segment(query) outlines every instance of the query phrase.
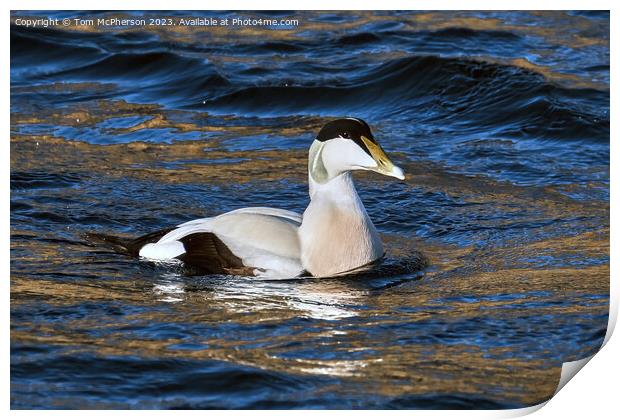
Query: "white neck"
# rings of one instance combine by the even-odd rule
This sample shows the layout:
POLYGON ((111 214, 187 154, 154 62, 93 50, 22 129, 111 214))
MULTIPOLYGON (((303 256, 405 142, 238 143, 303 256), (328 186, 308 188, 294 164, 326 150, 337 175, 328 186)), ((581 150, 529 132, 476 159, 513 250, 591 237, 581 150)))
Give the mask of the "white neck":
POLYGON ((336 176, 328 181, 323 183, 316 182, 310 174, 308 178, 309 184, 309 191, 311 200, 328 200, 349 204, 354 204, 360 207, 365 213, 365 209, 357 193, 353 180, 351 172, 348 171, 336 176))
POLYGON ((309 183, 311 201, 304 214, 302 224, 299 229, 302 259, 302 264, 312 275, 322 277, 339 274, 365 265, 383 256, 383 248, 380 238, 357 193, 350 172, 345 172, 323 183, 316 182, 310 174, 309 183))

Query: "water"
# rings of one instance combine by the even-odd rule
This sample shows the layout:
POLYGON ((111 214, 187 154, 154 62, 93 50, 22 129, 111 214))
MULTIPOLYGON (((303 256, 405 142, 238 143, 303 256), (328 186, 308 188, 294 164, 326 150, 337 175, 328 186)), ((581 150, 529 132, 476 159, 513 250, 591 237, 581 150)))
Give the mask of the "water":
MULTIPOLYGON (((40 29, 11 26, 11 408, 513 408, 539 403, 553 395, 562 363, 595 354, 606 332, 609 295, 609 13, 556 12, 276 12, 272 13, 204 12, 205 17, 255 16, 299 19, 298 27, 153 27, 105 28, 88 26, 40 29), (341 279, 266 281, 221 276, 189 277, 175 269, 132 260, 86 243, 81 235, 91 231, 131 236, 245 206, 273 206, 302 212, 308 202, 306 178, 307 148, 324 122, 346 115, 368 120, 386 151, 409 175, 404 184, 373 174, 355 174, 358 190, 387 247, 387 260, 379 271, 341 279)), ((115 17, 123 13, 14 12, 12 17, 115 17)), ((198 13, 166 12, 173 19, 198 13)))

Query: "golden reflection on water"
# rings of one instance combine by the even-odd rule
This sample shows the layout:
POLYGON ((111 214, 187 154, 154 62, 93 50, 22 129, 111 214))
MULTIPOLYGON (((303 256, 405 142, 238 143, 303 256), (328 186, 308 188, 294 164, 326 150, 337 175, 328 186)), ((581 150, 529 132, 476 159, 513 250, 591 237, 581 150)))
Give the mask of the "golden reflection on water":
MULTIPOLYGON (((423 248, 434 265, 422 280, 414 281, 415 288, 398 288, 375 294, 362 284, 358 289, 345 281, 253 282, 247 280, 219 281, 214 285, 190 286, 173 274, 158 275, 152 285, 135 285, 82 281, 72 283, 13 276, 11 282, 11 307, 30 304, 36 298, 54 305, 75 305, 90 301, 136 304, 144 310, 121 318, 89 317, 56 324, 22 324, 10 334, 13 341, 25 343, 45 343, 66 346, 66 353, 87 351, 106 356, 126 356, 137 354, 147 358, 177 357, 202 360, 213 359, 291 373, 339 376, 368 387, 379 395, 395 396, 410 392, 462 392, 483 393, 491 387, 497 387, 505 397, 528 404, 538 403, 551 395, 556 388, 560 366, 553 367, 541 360, 510 357, 511 347, 496 348, 494 358, 474 345, 448 345, 390 344, 389 325, 404 322, 394 314, 394 308, 404 307, 423 308, 408 315, 406 322, 434 321, 448 323, 457 318, 496 316, 495 308, 503 307, 510 317, 525 317, 543 313, 547 315, 563 315, 606 312, 606 299, 591 307, 577 305, 529 307, 536 299, 530 294, 545 290, 560 299, 582 294, 607 294, 609 284, 609 265, 580 268, 502 268, 505 252, 517 252, 510 247, 477 257, 471 249, 451 248, 430 243, 423 248), (185 342, 182 338, 139 338, 118 330, 128 323, 146 326, 166 322, 184 324, 225 323, 232 319, 237 325, 280 324, 296 317, 311 317, 323 327, 306 330, 299 326, 293 334, 252 337, 247 340, 213 336, 198 341, 205 348, 180 350, 174 347, 185 342), (380 346, 380 354, 332 360, 280 356, 281 349, 293 349, 301 343, 316 342, 319 347, 326 337, 345 337, 350 352, 362 351, 380 346), (388 332, 381 338, 369 338, 364 331, 375 322, 381 322, 388 332), (433 306, 436 301, 475 295, 482 299, 474 302, 456 301, 443 309, 433 306), (333 328, 327 323, 337 320, 346 324, 347 319, 356 320, 353 328, 333 328), (484 301, 484 296, 495 296, 507 292, 516 296, 500 301, 484 301), (98 337, 92 335, 102 324, 110 332, 98 337), (514 309, 506 311, 505 305, 513 305, 514 309)), ((571 247, 590 248, 593 253, 605 252, 608 243, 606 233, 591 232, 559 240, 545 240, 521 246, 518 252, 529 256, 540 250, 547 252, 563 252, 571 247)), ((62 257, 59 245, 41 248, 41 256, 51 262, 62 257)), ((21 244, 17 241, 12 245, 18 249, 21 244)))
MULTIPOLYGON (((11 307, 15 310, 41 304, 64 307, 95 303, 140 307, 141 311, 64 320, 60 323, 46 320, 12 322, 11 342, 60 346, 66 354, 86 352, 103 356, 131 356, 225 361, 288 373, 336 376, 384 396, 431 393, 468 393, 483 395, 494 388, 506 399, 534 405, 552 395, 559 379, 560 363, 515 356, 511 345, 499 345, 490 350, 475 344, 401 342, 389 328, 423 321, 449 324, 464 318, 504 316, 507 320, 536 316, 599 316, 607 312, 609 285, 609 263, 590 264, 581 260, 609 257, 609 225, 587 226, 586 231, 521 243, 514 241, 490 248, 479 245, 458 246, 439 241, 385 233, 389 255, 399 257, 414 249, 422 249, 430 264, 423 278, 412 276, 410 282, 381 290, 344 280, 271 282, 224 278, 195 284, 174 273, 156 272, 152 276, 127 278, 127 272, 99 268, 104 257, 82 243, 36 242, 36 252, 20 254, 13 260, 11 283, 11 307), (217 326, 285 325, 295 319, 313 320, 313 329, 294 324, 287 333, 235 338, 214 333, 192 338, 195 348, 178 347, 187 343, 187 337, 152 337, 138 333, 162 322, 218 331, 217 326), (345 344, 347 357, 320 359, 321 350, 345 344), (548 265, 527 259, 533 256, 552 256, 575 264, 548 265), (286 353, 309 347, 309 342, 319 350, 315 356, 293 357, 286 353), (586 305, 572 303, 581 295, 601 295, 586 305), (66 282, 53 279, 60 266, 69 278, 66 282), (366 328, 382 324, 382 334, 371 335, 366 328), (139 332, 131 334, 122 329, 130 324, 139 332), (96 280, 83 275, 97 273, 96 280), (566 304, 547 304, 549 299, 566 304)), ((287 150, 231 150, 225 140, 275 135, 304 136, 317 131, 328 117, 308 117, 282 129, 248 126, 228 115, 223 124, 206 113, 167 111, 159 106, 102 100, 81 109, 42 110, 32 114, 11 113, 11 171, 86 174, 93 178, 143 180, 168 184, 238 184, 286 180, 305 184, 307 152, 304 147, 287 150), (137 133, 144 129, 171 130, 173 134, 198 133, 200 140, 173 141, 169 144, 142 142, 102 145, 46 134, 24 134, 13 128, 47 124, 57 127, 92 128, 111 118, 143 117, 139 123, 109 130, 113 134, 137 133)), ((609 218, 609 203, 572 200, 556 187, 521 187, 483 176, 463 176, 431 162, 420 160, 402 164, 408 175, 404 191, 441 192, 472 204, 460 212, 528 210, 528 221, 609 218)), ((593 21, 559 12, 530 12, 560 23, 548 27, 510 25, 500 20, 433 12, 402 16, 403 23, 420 30, 457 27, 533 34, 576 48, 607 41, 587 36, 593 21)), ((522 58, 508 63, 537 72, 552 80, 588 88, 589 82, 522 58)), ((12 231, 11 250, 31 250, 37 232, 23 227, 12 231)), ((59 83, 27 89, 69 92, 112 87, 84 83, 59 83)), ((359 19, 337 26, 340 32, 392 18, 359 11, 359 19)), ((152 29, 166 39, 195 38, 197 29, 152 29)), ((230 41, 231 31, 222 28, 204 30, 205 41, 230 41)), ((305 20, 315 12, 302 12, 303 29, 332 31, 335 25, 305 20)), ((299 37, 297 31, 260 31, 260 36, 283 40, 299 37)), ((238 43, 257 36, 256 29, 247 28, 233 31, 238 43)), ((364 174, 359 178, 385 184, 385 179, 364 174)), ((79 31, 98 30, 87 26, 70 28, 79 31)), ((113 256, 114 265, 129 262, 113 256)), ((396 161, 404 155, 393 152, 396 161)))
MULTIPOLYGON (((389 335, 378 344, 365 338, 363 323, 357 330, 342 331, 326 329, 320 332, 306 331, 281 338, 273 336, 248 341, 212 338, 204 340, 205 350, 175 350, 173 346, 184 343, 184 339, 135 339, 124 333, 109 333, 102 337, 93 337, 90 331, 96 331, 102 323, 108 330, 115 327, 105 319, 85 318, 60 325, 32 325, 30 330, 12 331, 12 340, 24 343, 45 343, 67 346, 66 353, 87 351, 106 356, 128 356, 136 354, 146 358, 178 357, 201 360, 216 359, 283 372, 342 376, 368 387, 380 395, 395 396, 410 392, 421 393, 482 392, 490 386, 498 387, 506 398, 513 398, 529 404, 538 402, 550 395, 555 388, 560 368, 541 367, 541 361, 518 359, 490 359, 474 346, 414 345, 410 344, 405 347, 389 344, 389 335), (348 360, 324 360, 308 358, 283 358, 278 355, 278 348, 289 347, 291 338, 297 341, 320 341, 327 332, 334 336, 345 335, 351 351, 359 351, 380 344, 381 355, 348 360), (259 348, 242 348, 246 344, 260 345, 261 341, 266 345, 259 348), (522 392, 523 387, 531 391, 527 393, 522 392), (432 361, 427 357, 433 353, 432 361)), ((309 296, 306 289, 282 286, 280 295, 276 292, 262 297, 259 293, 250 296, 254 303, 246 303, 248 296, 229 294, 224 288, 214 292, 183 292, 184 298, 164 300, 173 307, 173 313, 150 312, 146 311, 134 317, 128 315, 118 327, 137 321, 145 325, 163 322, 194 322, 199 326, 208 316, 200 312, 207 309, 209 322, 226 322, 235 313, 235 322, 251 324, 279 321, 301 314, 327 320, 351 315, 336 311, 339 304, 363 299, 364 293, 352 294, 347 290, 342 290, 342 296, 329 294, 315 286, 309 296), (320 302, 319 307, 299 306, 292 302, 308 300, 320 302)), ((180 283, 171 284, 165 291, 155 286, 151 300, 145 292, 127 290, 119 293, 105 289, 49 283, 39 280, 13 279, 12 294, 21 296, 11 304, 27 303, 29 299, 22 298, 31 293, 52 295, 58 304, 76 304, 90 299, 137 300, 146 308, 157 305, 156 301, 161 299, 161 293, 176 297, 184 286, 180 283)), ((398 296, 378 297, 377 307, 384 308, 387 316, 390 307, 400 304, 398 296)), ((409 305, 424 305, 435 296, 425 293, 433 288, 428 288, 417 293, 415 301, 407 300, 409 305)), ((468 311, 479 313, 474 305, 468 311)), ((458 308, 461 317, 465 308, 458 308)))
MULTIPOLYGON (((505 31, 524 36, 537 36, 545 39, 547 44, 565 46, 576 49, 597 45, 609 46, 609 38, 601 37, 597 21, 562 11, 523 11, 519 24, 497 18, 472 16, 476 12, 443 11, 401 13, 396 20, 403 24, 408 30, 423 31, 436 31, 444 29, 461 28, 482 31, 505 31)), ((164 26, 130 26, 111 29, 104 27, 85 25, 72 25, 65 30, 80 32, 100 32, 104 31, 125 32, 150 31, 166 41, 194 43, 201 40, 205 43, 246 44, 254 43, 256 38, 272 41, 293 41, 309 37, 315 37, 317 33, 325 33, 345 35, 359 31, 370 24, 392 24, 396 18, 390 14, 383 15, 370 11, 351 11, 357 19, 341 22, 328 22, 315 20, 322 15, 329 15, 335 13, 330 11, 299 11, 293 16, 301 21, 298 27, 269 30, 259 26, 164 26)), ((568 73, 563 69, 533 63, 525 58, 504 61, 504 63, 536 71, 551 81, 574 87, 601 89, 608 89, 607 84, 582 79, 568 73)), ((194 56, 211 60, 215 63, 222 61, 243 61, 243 57, 192 52, 194 56)), ((407 55, 404 51, 393 50, 388 53, 373 54, 366 57, 380 61, 407 55)), ((117 17, 121 19, 134 17, 122 12, 107 14, 109 18, 117 17)), ((241 17, 252 17, 252 12, 238 12, 241 17)), ((273 60, 286 60, 286 55, 276 55, 273 60)), ((11 15, 11 21, 25 17, 20 15, 11 15)), ((545 51, 534 51, 538 55, 546 55, 545 51)), ((483 57, 488 61, 503 61, 487 57, 483 57)), ((162 17, 170 17, 163 13, 162 17)))

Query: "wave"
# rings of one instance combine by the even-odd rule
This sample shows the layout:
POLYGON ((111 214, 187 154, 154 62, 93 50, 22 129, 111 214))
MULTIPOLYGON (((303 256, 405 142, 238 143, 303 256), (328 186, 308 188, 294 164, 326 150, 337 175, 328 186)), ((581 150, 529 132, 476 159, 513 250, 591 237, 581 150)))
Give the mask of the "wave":
POLYGON ((607 142, 609 135, 609 116, 604 109, 590 105, 608 102, 608 93, 592 89, 568 89, 551 84, 540 74, 514 66, 459 59, 430 56, 412 56, 393 60, 372 68, 350 80, 316 86, 277 86, 272 85, 243 87, 211 99, 202 104, 189 104, 207 110, 260 115, 265 114, 317 113, 322 114, 360 114, 375 117, 410 116, 427 120, 441 120, 462 130, 496 127, 500 122, 507 134, 573 138, 594 137, 607 142))
POLYGON ((78 68, 74 68, 46 75, 46 79, 69 81, 75 81, 92 80, 117 83, 121 87, 123 92, 139 97, 141 102, 161 102, 174 105, 192 100, 196 101, 200 100, 206 91, 228 87, 231 83, 214 69, 206 60, 185 57, 169 52, 154 52, 152 53, 127 53, 115 54, 78 68))
POLYGON ((82 181, 83 177, 77 174, 67 173, 55 173, 32 171, 33 172, 13 171, 10 175, 11 190, 33 189, 46 188, 62 188, 71 187, 82 181))
POLYGON ((91 43, 101 48, 90 46, 88 41, 93 35, 73 34, 49 29, 25 30, 16 27, 11 34, 11 50, 16 51, 11 58, 11 77, 14 85, 48 82, 81 82, 116 83, 120 89, 115 90, 119 96, 133 95, 143 102, 162 102, 173 105, 180 101, 199 100, 205 91, 228 86, 230 82, 217 72, 207 59, 186 56, 169 51, 161 50, 161 45, 154 51, 149 51, 149 37, 133 34, 99 34, 98 43, 91 43), (140 51, 132 51, 133 44, 140 47, 140 51))
POLYGON ((171 41, 157 41, 152 34, 78 34, 45 29, 29 30, 13 27, 11 37, 12 59, 12 78, 27 83, 85 81, 116 84, 119 88, 111 94, 136 102, 158 103, 168 107, 250 116, 313 115, 358 115, 372 119, 402 119, 439 124, 461 133, 493 129, 496 134, 515 138, 574 139, 590 138, 607 143, 609 136, 609 91, 563 87, 550 82, 541 73, 512 65, 493 63, 465 58, 430 55, 410 55, 373 65, 359 63, 348 52, 344 59, 319 62, 302 58, 314 49, 329 57, 345 48, 397 39, 407 43, 414 37, 453 44, 459 40, 520 42, 520 36, 505 31, 450 28, 433 31, 384 31, 379 34, 362 32, 331 38, 326 41, 264 41, 226 47, 230 54, 247 57, 268 54, 289 54, 303 57, 274 67, 261 60, 222 65, 210 62, 208 51, 221 51, 224 46, 202 43, 174 45, 171 41))

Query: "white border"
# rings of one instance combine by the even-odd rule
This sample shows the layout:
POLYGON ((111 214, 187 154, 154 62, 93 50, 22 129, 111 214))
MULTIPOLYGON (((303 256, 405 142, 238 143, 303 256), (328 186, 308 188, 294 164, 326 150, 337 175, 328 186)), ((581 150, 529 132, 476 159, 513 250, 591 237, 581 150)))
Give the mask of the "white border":
POLYGON ((613 1, 593 0, 589 1, 567 0, 563 1, 555 0, 525 0, 517 1, 511 0, 495 1, 473 0, 469 1, 445 0, 419 0, 415 1, 393 0, 372 0, 361 2, 357 0, 315 0, 309 1, 289 0, 238 0, 234 2, 223 0, 200 1, 196 0, 176 0, 172 2, 167 2, 160 0, 99 0, 87 2, 76 0, 59 0, 55 1, 45 0, 8 0, 9 10, 93 10, 97 9, 106 10, 243 10, 247 11, 256 10, 608 10, 612 7, 613 1))
MULTIPOLYGON (((162 418, 170 416, 232 418, 249 415, 253 418, 295 417, 314 420, 315 416, 343 419, 387 415, 402 418, 414 417, 441 419, 458 417, 476 419, 513 417, 529 413, 546 405, 545 409, 538 411, 530 418, 543 419, 552 418, 581 419, 585 417, 606 419, 618 414, 617 397, 619 365, 616 355, 620 354, 620 344, 617 338, 608 341, 617 319, 618 301, 618 288, 615 280, 612 285, 609 331, 605 340, 607 344, 579 374, 579 379, 569 382, 563 390, 546 404, 526 409, 495 411, 393 411, 387 412, 357 411, 295 411, 207 412, 197 411, 180 413, 160 411, 92 411, 87 414, 79 411, 10 411, 9 415, 16 418, 44 417, 48 418, 81 419, 86 415, 104 419, 110 416, 162 418)), ((466 1, 434 0, 405 1, 385 0, 381 1, 333 0, 296 1, 274 0, 255 1, 239 0, 233 3, 226 0, 199 1, 195 0, 176 0, 172 2, 141 0, 76 1, 10 0, 2 3, 7 5, 5 17, 9 14, 9 10, 81 10, 85 9, 124 10, 351 10, 404 10, 408 9, 429 10, 611 10, 611 46, 615 43, 614 31, 618 24, 617 12, 612 6, 615 2, 594 0, 586 1, 530 0, 493 2, 476 0, 466 1)), ((2 349, 7 373, 2 384, 5 410, 9 411, 10 403, 9 348, 9 301, 10 287, 9 283, 10 237, 9 180, 10 166, 8 137, 2 144, 5 175, 2 185, 5 201, 1 204, 4 219, 4 270, 5 316, 2 328, 6 341, 2 349)), ((10 85, 9 62, 10 28, 7 24, 2 33, 5 49, 3 57, 3 95, 5 130, 10 126, 10 85)), ((617 235, 611 235, 611 273, 617 273, 617 235)), ((617 214, 617 184, 611 183, 612 220, 617 214)), ((611 179, 617 179, 614 163, 618 163, 617 148, 611 145, 611 179)), ((616 74, 612 78, 612 109, 614 103, 616 74)), ((612 74, 617 67, 616 53, 612 53, 612 74)), ((612 140, 615 125, 612 118, 612 140)))

